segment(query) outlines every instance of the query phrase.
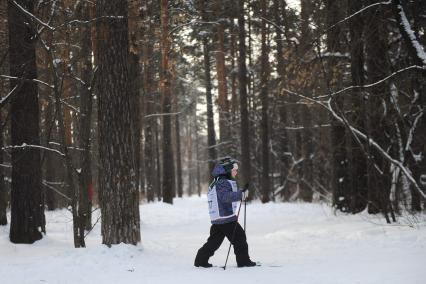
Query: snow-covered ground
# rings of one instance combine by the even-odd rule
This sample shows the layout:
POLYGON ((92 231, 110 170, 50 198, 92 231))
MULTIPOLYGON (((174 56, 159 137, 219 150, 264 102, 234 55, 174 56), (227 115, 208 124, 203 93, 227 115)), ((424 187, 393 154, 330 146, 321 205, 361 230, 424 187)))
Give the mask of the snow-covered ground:
MULTIPOLYGON (((150 283, 269 283, 349 283, 402 283, 407 284, 426 283, 426 227, 424 217, 419 216, 417 221, 424 223, 419 227, 413 228, 403 224, 386 225, 380 217, 371 217, 366 214, 352 215, 335 214, 328 206, 317 204, 290 203, 272 203, 264 205, 255 202, 247 206, 247 230, 250 253, 253 260, 262 262, 263 266, 251 268, 237 268, 232 250, 226 271, 218 267, 207 269, 192 267, 195 253, 208 237, 209 223, 205 196, 180 199, 176 199, 173 206, 161 203, 140 205, 142 242, 139 246, 120 245, 109 248, 101 245, 100 228, 99 224, 88 236, 86 249, 73 249, 71 216, 66 210, 46 212, 48 234, 40 241, 33 245, 15 245, 8 241, 8 226, 0 228, 0 283, 150 283)), ((224 263, 229 243, 225 241, 210 262, 221 267, 224 263)))

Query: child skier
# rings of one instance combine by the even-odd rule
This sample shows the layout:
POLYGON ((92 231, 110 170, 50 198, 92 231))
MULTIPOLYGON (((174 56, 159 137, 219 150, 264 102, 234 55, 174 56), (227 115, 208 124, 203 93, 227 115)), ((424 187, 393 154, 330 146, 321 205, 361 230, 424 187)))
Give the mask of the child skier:
POLYGON ((212 225, 210 229, 210 235, 207 241, 198 251, 194 263, 195 267, 212 267, 208 260, 221 245, 225 236, 231 242, 234 247, 234 251, 238 267, 249 267, 256 266, 255 262, 251 261, 248 252, 248 246, 245 232, 238 222, 237 212, 237 204, 242 198, 242 193, 248 189, 248 184, 245 185, 243 189, 238 189, 235 179, 237 174, 238 166, 237 162, 230 158, 224 158, 215 167, 212 173, 214 179, 209 188, 208 196, 209 212, 212 225))

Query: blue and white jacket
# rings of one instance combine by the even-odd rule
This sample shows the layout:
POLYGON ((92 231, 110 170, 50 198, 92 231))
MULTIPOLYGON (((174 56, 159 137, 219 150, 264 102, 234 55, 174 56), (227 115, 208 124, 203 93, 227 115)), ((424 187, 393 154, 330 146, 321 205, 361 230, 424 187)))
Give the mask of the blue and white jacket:
POLYGON ((209 189, 207 196, 209 207, 209 213, 212 224, 223 224, 231 222, 237 221, 237 213, 238 203, 242 198, 242 191, 237 188, 236 181, 228 179, 226 172, 222 165, 217 164, 213 170, 212 174, 214 178, 213 182, 210 184, 209 189))

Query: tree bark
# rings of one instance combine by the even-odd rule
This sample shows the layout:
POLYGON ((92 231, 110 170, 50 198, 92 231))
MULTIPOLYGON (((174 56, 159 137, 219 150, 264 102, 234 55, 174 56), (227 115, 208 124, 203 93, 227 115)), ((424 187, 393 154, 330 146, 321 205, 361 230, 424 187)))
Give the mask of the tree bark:
MULTIPOLYGON (((312 162, 313 156, 313 134, 310 128, 313 123, 311 107, 308 103, 298 106, 299 110, 295 120, 300 122, 302 127, 301 132, 297 138, 300 139, 300 143, 296 143, 296 147, 299 148, 296 155, 303 158, 303 161, 298 169, 298 185, 300 189, 300 198, 306 202, 311 202, 313 197, 312 183, 313 181, 313 166, 312 162)), ((310 17, 312 13, 312 1, 308 0, 301 0, 301 36, 300 53, 302 57, 306 58, 309 48, 308 44, 312 41, 312 32, 310 26, 310 17)), ((303 94, 309 97, 311 96, 306 83, 303 84, 302 89, 303 94)), ((305 69, 304 72, 310 72, 305 69)))
MULTIPOLYGON (((348 160, 348 155, 346 147, 346 138, 345 127, 339 122, 332 120, 331 136, 333 161, 332 187, 333 199, 333 206, 340 210, 345 212, 349 211, 349 205, 352 191, 351 186, 347 172, 348 160)), ((338 59, 331 57, 328 61, 328 80, 327 85, 330 92, 341 89, 343 77, 339 65, 338 59)), ((343 52, 343 48, 341 43, 342 33, 340 26, 336 26, 327 32, 327 49, 331 54, 343 52)), ((330 0, 326 0, 327 18, 327 26, 331 26, 340 20, 340 13, 342 6, 341 2, 330 0)), ((332 107, 339 113, 344 114, 345 101, 339 97, 334 100, 332 107)))
MULTIPOLYGON (((367 83, 373 83, 385 77, 389 69, 388 63, 386 57, 388 50, 388 46, 384 36, 386 35, 386 28, 384 24, 384 8, 380 7, 368 11, 366 17, 370 23, 368 31, 366 34, 366 47, 367 83)), ((389 164, 376 152, 368 147, 367 150, 370 158, 367 163, 368 181, 368 212, 372 214, 381 212, 385 212, 387 202, 389 198, 387 193, 390 188, 390 175, 388 171, 389 164)), ((366 106, 367 120, 366 126, 369 137, 378 143, 382 148, 386 148, 389 144, 383 132, 388 130, 384 124, 385 119, 384 114, 384 103, 389 95, 385 84, 381 84, 372 88, 367 96, 366 106)), ((368 4, 376 3, 374 0, 368 0, 368 4)))
POLYGON ((161 12, 161 64, 160 83, 163 102, 162 103, 163 108, 162 113, 166 114, 163 118, 163 182, 162 186, 163 194, 163 202, 173 204, 173 197, 175 180, 174 171, 174 162, 172 146, 172 135, 171 118, 170 114, 172 109, 171 90, 170 92, 171 77, 169 63, 170 44, 168 19, 168 0, 161 0, 160 4, 161 12))
MULTIPOLYGON (((7 11, 7 2, 3 0, 0 4, 0 74, 8 74, 8 70, 9 66, 8 61, 8 53, 9 47, 8 36, 7 11)), ((6 212, 8 201, 6 188, 4 182, 4 168, 0 165, 0 225, 6 225, 8 221, 7 222, 7 217, 6 212)), ((6 79, 0 79, 0 99, 5 95, 9 93, 9 86, 6 79)), ((4 131, 3 126, 3 111, 4 110, 0 109, 0 147, 3 147, 3 135, 4 131)), ((3 164, 3 151, 0 151, 0 164, 3 164)))
MULTIPOLYGON (((84 232, 84 229, 89 230, 92 228, 91 218, 93 191, 93 186, 91 164, 91 133, 92 105, 93 101, 92 96, 92 82, 93 76, 92 72, 91 51, 91 31, 89 26, 82 25, 80 34, 81 34, 80 40, 81 44, 80 59, 81 57, 80 70, 81 78, 85 81, 85 85, 80 87, 80 142, 80 148, 84 150, 80 153, 80 159, 81 171, 79 177, 79 210, 78 214, 80 219, 79 222, 79 228, 80 232, 84 232)), ((77 12, 82 20, 90 20, 90 11, 91 5, 87 2, 79 2, 81 3, 77 8, 77 12)))
POLYGON ((262 0, 261 3, 262 14, 261 31, 261 63, 260 94, 262 106, 262 116, 260 125, 261 129, 262 151, 262 174, 261 178, 262 196, 262 202, 265 203, 270 201, 270 195, 271 189, 270 189, 269 166, 269 134, 268 127, 269 129, 268 116, 268 86, 269 70, 268 49, 266 41, 267 33, 266 21, 267 15, 267 5, 266 0, 262 0))
MULTIPOLYGON (((238 0, 238 23, 239 31, 238 36, 239 42, 238 73, 240 104, 241 128, 241 147, 242 181, 243 185, 251 180, 250 148, 249 123, 249 119, 247 97, 247 78, 246 55, 246 49, 245 38, 246 40, 245 23, 244 0, 238 0)), ((249 199, 253 199, 253 191, 249 191, 249 199)))
POLYGON ((123 242, 136 245, 140 240, 139 192, 136 186, 136 166, 134 162, 135 149, 132 139, 131 94, 129 79, 128 8, 127 1, 112 0, 97 0, 96 16, 100 18, 97 22, 97 72, 96 88, 98 100, 99 148, 100 169, 99 174, 99 189, 101 193, 102 231, 102 243, 109 246, 123 242), (110 18, 101 18, 106 16, 110 18))
MULTIPOLYGON (((348 162, 352 165, 351 178, 352 183, 351 187, 352 191, 350 192, 351 198, 349 206, 351 213, 357 213, 362 211, 366 208, 367 194, 367 167, 366 158, 364 151, 356 141, 352 140, 351 144, 352 152, 352 157, 348 162)), ((349 20, 350 45, 351 63, 351 71, 352 85, 357 86, 365 85, 365 77, 364 66, 365 62, 364 49, 364 37, 363 33, 364 27, 364 18, 361 14, 354 19, 349 20)), ((358 90, 355 90, 352 95, 352 107, 357 115, 356 117, 352 117, 356 127, 363 130, 365 129, 365 111, 364 94, 358 90)), ((363 1, 357 0, 350 0, 348 4, 348 14, 352 14, 360 10, 363 5, 363 1)))
MULTIPOLYGON (((153 28, 151 23, 152 11, 152 1, 146 1, 143 11, 143 18, 145 25, 143 25, 144 34, 144 38, 142 55, 144 72, 143 73, 143 82, 145 102, 144 106, 145 108, 144 113, 148 116, 154 113, 155 109, 155 98, 154 94, 155 90, 154 85, 154 73, 155 71, 153 67, 154 60, 152 59, 154 54, 153 51, 153 44, 151 40, 154 35, 153 32, 153 28)), ((145 178, 145 183, 146 195, 148 202, 153 202, 155 198, 155 184, 158 180, 156 174, 156 163, 154 131, 155 129, 156 118, 151 116, 145 119, 144 130, 144 148, 145 178)))
MULTIPOLYGON (((30 81, 37 78, 36 66, 34 33, 27 17, 14 5, 9 3, 8 13, 9 35, 10 74, 26 81, 18 80, 16 93, 11 102, 11 123, 12 145, 20 146, 25 144, 34 145, 40 145, 39 130, 39 108, 36 82, 30 81)), ((41 163, 39 150, 24 147, 12 149, 12 177, 11 210, 10 240, 14 243, 33 243, 42 238, 41 232, 45 232, 44 206, 41 185, 41 163)), ((30 13, 34 12, 33 1, 21 1, 16 2, 30 13)), ((12 84, 11 89, 16 86, 12 84)))
MULTIPOLYGON (((183 190, 182 169, 182 161, 181 146, 180 125, 180 116, 176 115, 174 120, 175 124, 176 154, 176 182, 177 182, 176 186, 177 196, 181 198, 183 195, 183 190)), ((179 105, 178 100, 179 102, 178 94, 181 92, 177 91, 181 89, 182 88, 175 87, 174 108, 174 112, 178 113, 179 111, 179 105)), ((175 82, 176 84, 176 80, 174 80, 175 82)))
MULTIPOLYGON (((217 158, 216 147, 216 142, 214 124, 213 106, 212 97, 211 73, 210 54, 210 48, 208 36, 204 35, 202 39, 203 50, 204 68, 204 76, 206 91, 207 115, 207 126, 209 162, 209 172, 211 172, 215 164, 217 158)), ((205 23, 208 21, 205 4, 206 0, 201 0, 201 10, 202 19, 205 23)))
POLYGON ((223 13, 223 0, 216 0, 215 3, 216 17, 218 22, 216 30, 216 66, 218 85, 218 100, 219 122, 219 129, 220 143, 227 143, 221 146, 221 153, 225 154, 221 156, 225 156, 229 155, 229 151, 230 133, 230 127, 229 123, 230 121, 229 104, 227 86, 226 72, 225 59, 225 44, 224 46, 225 31, 223 13))

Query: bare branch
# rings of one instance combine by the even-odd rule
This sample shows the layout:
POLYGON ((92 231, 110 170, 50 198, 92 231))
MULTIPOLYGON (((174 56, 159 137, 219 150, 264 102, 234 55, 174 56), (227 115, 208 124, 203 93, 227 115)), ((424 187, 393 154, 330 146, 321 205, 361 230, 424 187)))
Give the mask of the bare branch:
POLYGON ((356 128, 350 125, 345 123, 344 119, 335 112, 331 106, 331 98, 326 102, 324 103, 297 93, 284 88, 280 88, 285 92, 291 95, 293 95, 308 101, 312 102, 321 106, 331 113, 336 120, 341 123, 348 127, 352 133, 356 134, 357 137, 365 141, 371 146, 377 150, 379 154, 383 157, 388 161, 396 166, 401 169, 401 170, 408 179, 414 186, 421 196, 426 199, 426 194, 422 190, 413 177, 408 169, 399 161, 392 158, 379 144, 362 132, 356 128))
POLYGON ((13 0, 9 0, 10 3, 17 8, 22 12, 29 18, 35 21, 46 28, 52 31, 53 31, 55 30, 56 29, 50 26, 46 23, 45 23, 34 15, 28 11, 23 7, 17 3, 17 2, 13 0))
POLYGON ((152 114, 144 116, 144 118, 154 117, 161 116, 169 116, 178 115, 182 113, 180 112, 175 112, 173 113, 162 113, 152 114))
POLYGON ((421 66, 413 65, 399 70, 395 72, 376 82, 370 84, 354 86, 350 86, 330 94, 322 96, 318 96, 314 98, 317 99, 328 98, 333 97, 345 92, 356 89, 364 89, 373 87, 382 83, 404 72, 415 69, 419 70, 424 71, 426 70, 426 66, 421 66))
POLYGON ((53 89, 53 85, 51 85, 43 81, 36 79, 26 79, 18 77, 11 76, 5 75, 0 75, 0 77, 13 80, 25 81, 38 83, 46 86, 52 89, 53 89))
POLYGON ((421 64, 426 66, 426 55, 425 51, 423 47, 419 42, 414 32, 411 28, 411 26, 408 20, 400 0, 393 0, 394 11, 397 22, 398 22, 400 31, 402 35, 413 58, 417 64, 421 64))
POLYGON ((42 183, 43 185, 52 190, 63 197, 69 201, 71 201, 71 198, 66 195, 59 190, 49 184, 45 181, 43 179, 42 183))

